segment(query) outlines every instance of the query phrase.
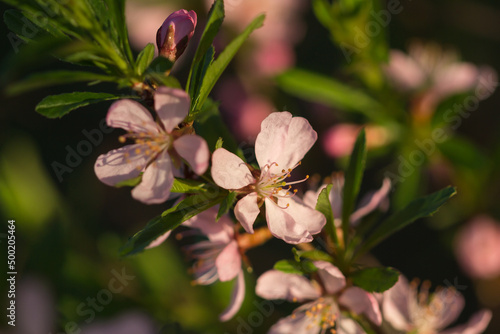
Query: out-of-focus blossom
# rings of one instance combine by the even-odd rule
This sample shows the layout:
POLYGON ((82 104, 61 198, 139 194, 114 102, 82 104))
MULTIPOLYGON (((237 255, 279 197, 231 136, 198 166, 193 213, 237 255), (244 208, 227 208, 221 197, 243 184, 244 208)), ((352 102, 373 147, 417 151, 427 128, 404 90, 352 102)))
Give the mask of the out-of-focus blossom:
POLYGON ((223 282, 236 279, 230 304, 227 308, 218 318, 222 321, 226 321, 232 318, 240 308, 244 299, 245 291, 245 287, 244 276, 242 268, 242 258, 234 230, 234 223, 226 216, 222 216, 216 223, 217 210, 213 208, 201 213, 187 221, 183 225, 199 230, 209 239, 206 241, 202 241, 186 247, 185 249, 191 257, 196 261, 193 267, 193 271, 196 283, 206 285, 214 283, 217 279, 223 282))
POLYGON ((433 294, 429 294, 430 282, 424 282, 418 291, 418 284, 414 282, 409 284, 403 276, 400 276, 398 282, 390 289, 383 293, 382 308, 384 319, 395 329, 401 331, 414 333, 437 334, 478 334, 483 332, 488 325, 491 319, 491 311, 487 310, 482 310, 473 315, 466 324, 448 329, 444 329, 457 319, 464 306, 465 302, 463 296, 453 288, 438 288, 433 294))
POLYGON ((253 233, 253 224, 260 211, 260 207, 265 203, 266 213, 266 218, 270 232, 275 236, 289 243, 311 242, 313 234, 319 233, 326 222, 325 216, 304 204, 293 196, 295 192, 290 191, 292 185, 302 181, 288 182, 284 181, 289 178, 292 170, 299 165, 300 161, 313 145, 317 138, 317 134, 306 119, 299 117, 293 117, 289 112, 274 112, 261 123, 261 131, 257 137, 255 146, 256 158, 261 170, 256 170, 245 164, 241 158, 222 148, 216 150, 212 157, 212 176, 216 184, 226 189, 237 191, 245 196, 237 202, 235 209, 235 216, 248 233, 253 233))
MULTIPOLYGON (((388 206, 388 196, 391 189, 391 184, 390 179, 385 178, 381 187, 379 190, 367 193, 361 200, 357 209, 350 215, 351 224, 355 225, 365 216, 377 209, 387 210, 388 206)), ((332 179, 332 188, 329 195, 329 200, 331 204, 333 214, 335 218, 335 224, 340 227, 341 223, 343 201, 342 196, 344 183, 344 179, 343 175, 334 175, 332 179)), ((304 195, 304 203, 311 207, 315 207, 320 193, 327 185, 323 185, 316 191, 307 191, 304 195)))
POLYGON ((363 315, 375 325, 381 325, 382 317, 377 300, 373 295, 357 287, 346 287, 346 279, 340 270, 327 261, 317 261, 313 263, 318 269, 317 273, 321 281, 321 286, 315 281, 311 281, 301 275, 285 273, 277 270, 270 270, 259 277, 256 288, 256 292, 260 297, 268 299, 283 299, 293 302, 311 301, 294 310, 291 316, 282 319, 270 329, 269 334, 286 334, 291 333, 312 334, 325 333, 327 329, 335 328, 337 334, 365 333, 363 329, 353 320, 341 314, 339 306, 342 306, 359 315, 363 315))
POLYGON ((479 99, 483 99, 489 96, 496 88, 491 84, 496 81, 496 72, 490 67, 478 67, 473 64, 459 61, 457 55, 454 51, 444 50, 437 44, 415 43, 409 46, 409 55, 397 50, 391 51, 389 65, 384 69, 387 75, 397 89, 415 94, 417 104, 416 111, 424 116, 433 113, 439 102, 452 95, 478 89, 481 93, 475 95, 479 99))
POLYGON ((128 0, 126 3, 126 20, 130 42, 132 46, 138 50, 142 50, 148 43, 156 43, 156 36, 158 28, 164 21, 166 16, 175 10, 169 2, 163 2, 160 4, 156 2, 150 3, 143 0, 128 0))
MULTIPOLYGON (((301 17, 301 13, 304 7, 305 2, 301 0, 275 0, 271 1, 263 0, 230 0, 225 2, 226 15, 224 23, 233 26, 236 30, 241 31, 257 16, 262 13, 266 13, 266 18, 264 26, 253 32, 250 38, 255 45, 253 48, 254 52, 249 55, 245 64, 244 68, 251 68, 248 74, 253 76, 257 75, 273 75, 292 66, 295 62, 294 55, 293 46, 303 38, 305 31, 305 26, 301 17)), ((212 0, 205 0, 207 6, 211 6, 213 2, 212 0)))
POLYGON ((137 333, 146 334, 154 334, 158 332, 151 320, 145 315, 136 311, 129 311, 112 319, 103 321, 98 321, 94 324, 85 325, 81 329, 81 334, 139 334, 137 333))
POLYGON ((197 16, 195 12, 182 9, 169 15, 158 30, 156 37, 156 41, 159 52, 160 55, 167 58, 173 62, 180 57, 186 48, 189 41, 193 35, 197 22, 197 16))
MULTIPOLYGON (((358 134, 362 127, 358 125, 345 123, 347 124, 340 124, 332 126, 323 136, 322 140, 323 148, 328 155, 336 158, 345 156, 351 153, 358 134)), ((392 140, 391 135, 388 129, 384 127, 375 125, 365 125, 366 141, 366 145, 367 149, 375 149, 387 145, 392 140)))
POLYGON ((265 76, 272 76, 282 72, 291 67, 295 64, 295 55, 292 46, 284 42, 266 42, 256 47, 253 57, 253 62, 258 72, 265 76))
MULTIPOLYGON (((213 208, 206 210, 181 224, 192 229, 185 235, 193 235, 192 231, 196 230, 209 239, 186 246, 184 249, 187 253, 195 261, 193 268, 194 282, 201 285, 210 285, 218 280, 222 282, 228 281, 236 279, 230 304, 221 314, 218 318, 222 321, 226 321, 230 319, 238 312, 244 299, 245 291, 245 287, 244 276, 242 268, 242 255, 244 250, 239 245, 238 240, 234 230, 235 225, 227 215, 222 217, 217 221, 215 220, 219 209, 213 208)), ((147 248, 156 247, 166 240, 170 235, 172 231, 169 231, 153 241, 147 248)))
POLYGON ((207 170, 209 159, 209 151, 205 140, 199 136, 190 134, 184 134, 182 129, 176 129, 177 125, 182 122, 188 113, 190 104, 189 97, 183 90, 166 87, 159 87, 155 95, 155 109, 160 121, 156 123, 149 111, 139 103, 131 100, 121 100, 116 102, 110 107, 106 120, 109 127, 126 129, 129 133, 120 137, 120 142, 125 142, 128 137, 136 143, 109 152, 98 157, 94 168, 97 176, 103 183, 113 186, 125 181, 133 179, 142 175, 142 180, 132 191, 132 196, 136 199, 147 204, 162 203, 169 197, 170 191, 174 178, 174 169, 180 167, 183 159, 188 163, 195 173, 202 174, 207 170))
POLYGON ((458 262, 466 273, 472 278, 487 279, 495 278, 500 276, 500 224, 487 215, 482 215, 476 217, 460 230, 455 240, 455 252, 458 262))
POLYGON ((216 95, 221 101, 221 108, 230 128, 237 139, 248 143, 253 142, 260 131, 260 126, 263 120, 274 111, 276 111, 275 107, 264 96, 246 91, 241 82, 235 78, 223 78, 216 89, 216 95))

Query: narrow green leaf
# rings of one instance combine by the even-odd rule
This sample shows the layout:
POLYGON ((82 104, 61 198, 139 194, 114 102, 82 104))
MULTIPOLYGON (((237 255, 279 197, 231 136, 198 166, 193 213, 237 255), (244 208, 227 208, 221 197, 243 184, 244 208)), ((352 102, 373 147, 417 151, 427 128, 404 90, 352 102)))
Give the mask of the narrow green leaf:
POLYGON ((139 54, 136 61, 135 68, 137 75, 142 76, 153 60, 154 56, 155 48, 154 44, 150 43, 146 45, 146 46, 139 54))
POLYGON ((9 85, 6 89, 6 93, 11 95, 18 94, 31 90, 48 86, 64 84, 77 82, 96 81, 112 82, 118 80, 114 77, 96 73, 80 71, 68 71, 60 70, 62 71, 57 71, 38 73, 31 75, 25 79, 16 83, 9 84, 9 85))
POLYGON ((420 218, 433 215, 443 204, 456 194, 456 189, 453 187, 447 187, 430 195, 417 199, 411 202, 404 208, 394 214, 386 220, 381 223, 372 234, 366 239, 361 248, 357 253, 358 256, 368 251, 386 238, 420 218))
POLYGON ((88 92, 75 92, 73 93, 68 93, 56 95, 52 95, 45 98, 37 105, 35 110, 39 113, 49 118, 59 118, 65 115, 71 111, 78 108, 103 101, 114 100, 128 97, 122 96, 118 96, 113 94, 88 92))
POLYGON ((164 212, 161 216, 157 217, 150 221, 144 229, 132 236, 122 248, 120 252, 122 256, 129 256, 143 251, 149 245, 159 237, 179 226, 183 222, 219 203, 226 197, 220 194, 214 196, 210 194, 203 193, 190 196, 185 199, 170 209, 164 212))
POLYGON ((292 69, 276 77, 278 85, 284 90, 289 93, 307 100, 321 103, 348 111, 360 113, 372 120, 379 120, 383 121, 388 117, 384 115, 383 106, 373 98, 361 91, 353 88, 332 78, 300 69, 292 69))
POLYGON ((349 234, 350 218, 351 214, 354 208, 359 191, 365 166, 366 154, 366 147, 365 132, 362 128, 357 138, 351 155, 345 176, 343 192, 342 215, 342 227, 344 238, 344 243, 347 247, 349 234))
POLYGON ((207 187, 206 189, 207 184, 206 183, 194 180, 184 179, 175 177, 171 190, 171 192, 176 193, 202 193, 207 191, 207 187))
POLYGON ((329 199, 329 195, 331 191, 333 185, 329 184, 320 192, 315 209, 320 212, 324 215, 326 219, 326 223, 325 228, 332 241, 338 249, 339 247, 339 243, 335 225, 334 222, 334 216, 331 204, 329 199))
POLYGON ((237 193, 235 192, 230 192, 225 198, 222 202, 220 206, 217 214, 216 221, 218 221, 222 216, 228 212, 234 203, 236 199, 237 193))
POLYGON ((399 275, 398 271, 392 268, 388 267, 374 267, 359 270, 354 272, 349 276, 352 280, 354 285, 359 287, 368 292, 377 292, 381 293, 391 288, 398 281, 399 275))
POLYGON ((333 262, 333 258, 328 254, 324 252, 319 250, 305 251, 298 250, 294 247, 292 250, 295 256, 296 261, 300 261, 301 258, 305 258, 314 261, 320 261, 333 262))
POLYGON ((207 71, 203 80, 199 96, 195 99, 195 104, 192 110, 194 110, 203 105, 216 82, 242 45, 254 30, 262 26, 265 18, 264 13, 253 20, 246 28, 243 33, 234 39, 220 54, 217 59, 212 62, 207 71))
POLYGON ((196 73, 193 72, 196 68, 197 64, 201 63, 203 58, 207 56, 206 55, 213 43, 214 39, 218 32, 221 26, 225 16, 224 11, 224 2, 221 0, 215 0, 208 14, 207 22, 196 51, 194 56, 189 75, 187 83, 187 87, 190 87, 193 82, 192 81, 200 78, 193 77, 196 73))
MULTIPOLYGON (((190 83, 189 90, 189 94, 192 100, 195 100, 199 94, 202 86, 203 80, 209 67, 212 63, 214 59, 215 51, 214 47, 212 45, 208 50, 203 58, 200 62, 193 65, 192 74, 192 79, 190 83)), ((193 110, 194 104, 192 104, 190 112, 197 112, 197 110, 193 110)))
POLYGON ((298 262, 291 260, 281 260, 276 262, 273 269, 287 273, 292 274, 298 274, 311 273, 317 271, 317 269, 311 261, 306 261, 298 262))
POLYGON ((216 143, 214 151, 215 150, 216 150, 223 147, 223 138, 221 137, 220 136, 216 143))

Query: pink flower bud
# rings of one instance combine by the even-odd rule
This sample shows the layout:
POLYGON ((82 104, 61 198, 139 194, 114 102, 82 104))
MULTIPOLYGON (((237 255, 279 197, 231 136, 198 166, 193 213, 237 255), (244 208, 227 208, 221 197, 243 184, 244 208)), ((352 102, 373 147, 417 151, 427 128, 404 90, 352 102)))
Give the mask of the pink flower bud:
POLYGON ((169 15, 158 30, 156 39, 159 52, 160 55, 165 57, 174 62, 179 57, 180 57, 186 48, 188 43, 194 32, 197 22, 197 14, 193 11, 187 11, 182 9, 169 15))

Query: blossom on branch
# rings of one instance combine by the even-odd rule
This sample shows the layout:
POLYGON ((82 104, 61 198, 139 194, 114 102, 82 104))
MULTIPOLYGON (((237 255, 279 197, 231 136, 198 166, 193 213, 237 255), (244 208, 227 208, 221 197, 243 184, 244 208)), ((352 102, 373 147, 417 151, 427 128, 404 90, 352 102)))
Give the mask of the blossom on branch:
POLYGON ((183 90, 166 87, 159 87, 155 94, 155 109, 159 119, 155 121, 149 111, 136 101, 124 99, 116 102, 110 107, 106 119, 108 126, 128 130, 127 134, 120 137, 122 143, 129 139, 136 143, 112 151, 98 157, 94 167, 97 177, 105 184, 115 186, 123 182, 142 176, 142 180, 132 191, 132 196, 136 199, 147 204, 161 203, 168 199, 176 170, 180 168, 183 160, 188 163, 195 173, 200 175, 204 173, 208 167, 209 155, 208 146, 203 138, 186 132, 185 128, 181 129, 177 127, 188 114, 190 103, 188 95, 183 90))
POLYGON ((426 281, 421 286, 419 292, 417 283, 413 281, 410 285, 401 274, 398 282, 390 289, 383 293, 382 307, 384 319, 391 324, 394 329, 406 332, 432 334, 478 334, 483 332, 489 324, 492 315, 490 310, 483 310, 476 313, 466 324, 444 330, 448 326, 457 319, 464 306, 465 301, 462 295, 452 287, 448 288, 439 288, 432 294, 429 293, 430 283, 426 281))
POLYGON ((381 325, 382 318, 378 303, 374 295, 367 292, 360 288, 351 286, 346 288, 346 279, 340 270, 331 263, 323 261, 317 261, 313 264, 318 268, 317 272, 320 282, 307 280, 303 275, 286 273, 276 270, 270 270, 258 278, 256 292, 260 297, 268 299, 283 299, 293 302, 311 301, 294 310, 294 312, 271 327, 269 334, 286 334, 291 333, 312 334, 325 333, 329 329, 335 329, 334 333, 341 334, 361 334, 366 333, 357 322, 341 313, 341 310, 346 309, 358 315, 362 314, 375 325, 381 325))
POLYGON ((291 176, 291 171, 300 164, 300 161, 313 145, 317 138, 317 134, 306 119, 299 117, 293 117, 289 112, 274 112, 261 123, 261 130, 256 139, 255 148, 256 158, 261 170, 255 169, 249 165, 236 155, 222 148, 217 149, 212 155, 212 176, 216 184, 226 189, 232 190, 244 195, 237 203, 235 207, 235 216, 248 233, 253 233, 253 225, 260 211, 260 207, 265 203, 266 213, 266 218, 270 232, 275 236, 293 244, 312 241, 312 235, 319 233, 327 221, 322 214, 304 204, 301 200, 294 197, 296 190, 292 191, 290 186, 305 180, 290 182, 285 181, 291 176))

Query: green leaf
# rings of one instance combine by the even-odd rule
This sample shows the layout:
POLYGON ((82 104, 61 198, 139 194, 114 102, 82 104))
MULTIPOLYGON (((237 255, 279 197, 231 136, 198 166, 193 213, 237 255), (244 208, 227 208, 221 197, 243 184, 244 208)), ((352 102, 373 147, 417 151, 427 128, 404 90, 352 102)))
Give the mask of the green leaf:
MULTIPOLYGON (((172 69, 174 63, 172 62, 168 59, 162 56, 158 56, 151 62, 150 63, 146 70, 146 74, 149 74, 156 73, 165 75, 166 72, 172 69)), ((154 46, 153 48, 153 57, 154 55, 154 46)))
POLYGON ((394 214, 386 220, 381 223, 372 234, 365 241, 361 248, 357 253, 358 256, 368 251, 386 238, 420 218, 433 215, 443 204, 456 194, 456 189, 453 187, 447 187, 430 195, 417 199, 409 203, 406 207, 394 214))
POLYGON ((137 58, 135 66, 137 75, 142 76, 153 60, 154 56, 155 48, 154 44, 150 43, 146 45, 146 46, 139 54, 137 58))
POLYGON ((118 188, 123 187, 134 187, 140 183, 142 179, 142 175, 139 176, 128 180, 127 180, 120 182, 114 185, 114 186, 118 188))
POLYGON ((366 147, 365 132, 362 128, 357 138, 352 152, 350 158, 345 177, 343 191, 342 216, 342 228, 344 236, 344 244, 348 246, 348 241, 350 221, 350 217, 355 205, 361 184, 366 158, 366 147))
POLYGON ((338 249, 339 245, 338 238, 336 228, 334 222, 334 216, 331 204, 329 199, 329 195, 333 186, 332 184, 329 184, 320 192, 315 209, 320 212, 324 215, 326 219, 326 223, 325 228, 332 241, 338 249))
POLYGON ((273 269, 278 270, 286 273, 293 274, 298 274, 311 273, 315 271, 317 271, 317 269, 311 261, 306 261, 298 262, 291 260, 281 260, 277 262, 276 262, 273 269))
POLYGON ((322 251, 318 250, 304 251, 298 250, 294 247, 292 250, 295 256, 295 258, 298 262, 302 258, 304 258, 315 261, 320 261, 333 262, 333 258, 328 254, 322 251))
MULTIPOLYGON (((468 140, 455 135, 454 136, 443 142, 437 145, 440 151, 456 166, 462 166, 470 169, 477 170, 488 166, 488 160, 478 147, 468 140)), ((434 140, 431 145, 435 145, 434 140)))
MULTIPOLYGON (((189 93, 191 100, 195 100, 199 94, 202 86, 203 80, 209 67, 212 63, 214 59, 215 51, 212 45, 206 53, 201 62, 195 64, 193 68, 192 73, 193 73, 189 88, 189 93)), ((197 112, 194 108, 194 104, 192 103, 190 113, 197 112)))
POLYGON ((393 268, 387 267, 375 267, 371 268, 368 268, 355 271, 350 276, 353 282, 353 284, 359 287, 368 292, 377 292, 381 293, 391 288, 398 280, 399 276, 399 272, 393 268))
POLYGON ((6 89, 6 94, 19 94, 31 90, 48 86, 78 82, 93 81, 93 82, 98 81, 112 82, 118 80, 114 77, 96 73, 80 71, 66 71, 63 70, 59 71, 54 71, 34 74, 19 82, 10 84, 6 89))
POLYGON ((216 220, 217 222, 220 218, 221 217, 229 211, 236 199, 237 195, 237 193, 235 192, 230 192, 225 198, 222 202, 220 206, 217 215, 216 220))
POLYGON ((59 118, 65 115, 71 111, 78 108, 103 101, 115 100, 123 98, 130 98, 132 97, 121 96, 105 93, 83 92, 76 92, 72 93, 68 93, 49 96, 45 98, 37 105, 35 110, 39 113, 49 118, 59 118))
POLYGON ((383 106, 373 98, 361 91, 346 85, 332 78, 300 69, 292 69, 276 77, 278 84, 282 89, 291 94, 300 97, 309 101, 318 102, 347 111, 351 111, 363 114, 370 119, 375 121, 379 120, 383 121, 388 117, 384 115, 383 106))
POLYGON ((122 248, 120 252, 122 256, 129 256, 143 251, 149 245, 159 237, 179 226, 183 222, 206 210, 215 205, 220 203, 225 197, 224 193, 218 194, 201 193, 187 197, 178 204, 166 211, 160 216, 155 218, 149 222, 145 228, 132 236, 122 248))
POLYGON ((171 192, 176 193, 200 193, 207 192, 207 184, 199 181, 179 178, 176 177, 172 186, 171 191, 171 192))
POLYGON ((203 105, 216 82, 242 45, 254 30, 262 26, 265 18, 264 13, 253 20, 246 28, 243 33, 234 39, 220 54, 217 59, 212 62, 207 71, 204 77, 199 96, 196 99, 192 110, 196 110, 198 107, 203 105))
POLYGON ((215 147, 215 151, 216 150, 223 147, 223 141, 222 137, 219 137, 219 138, 216 143, 215 147))
POLYGON ((200 73, 194 73, 195 69, 197 69, 197 64, 201 63, 203 58, 206 58, 207 53, 211 47, 213 43, 214 39, 218 32, 221 26, 225 16, 224 11, 224 2, 221 0, 215 0, 208 14, 207 22, 196 51, 194 56, 189 75, 187 83, 187 87, 191 87, 193 79, 194 81, 203 79, 195 76, 195 75, 200 73))

